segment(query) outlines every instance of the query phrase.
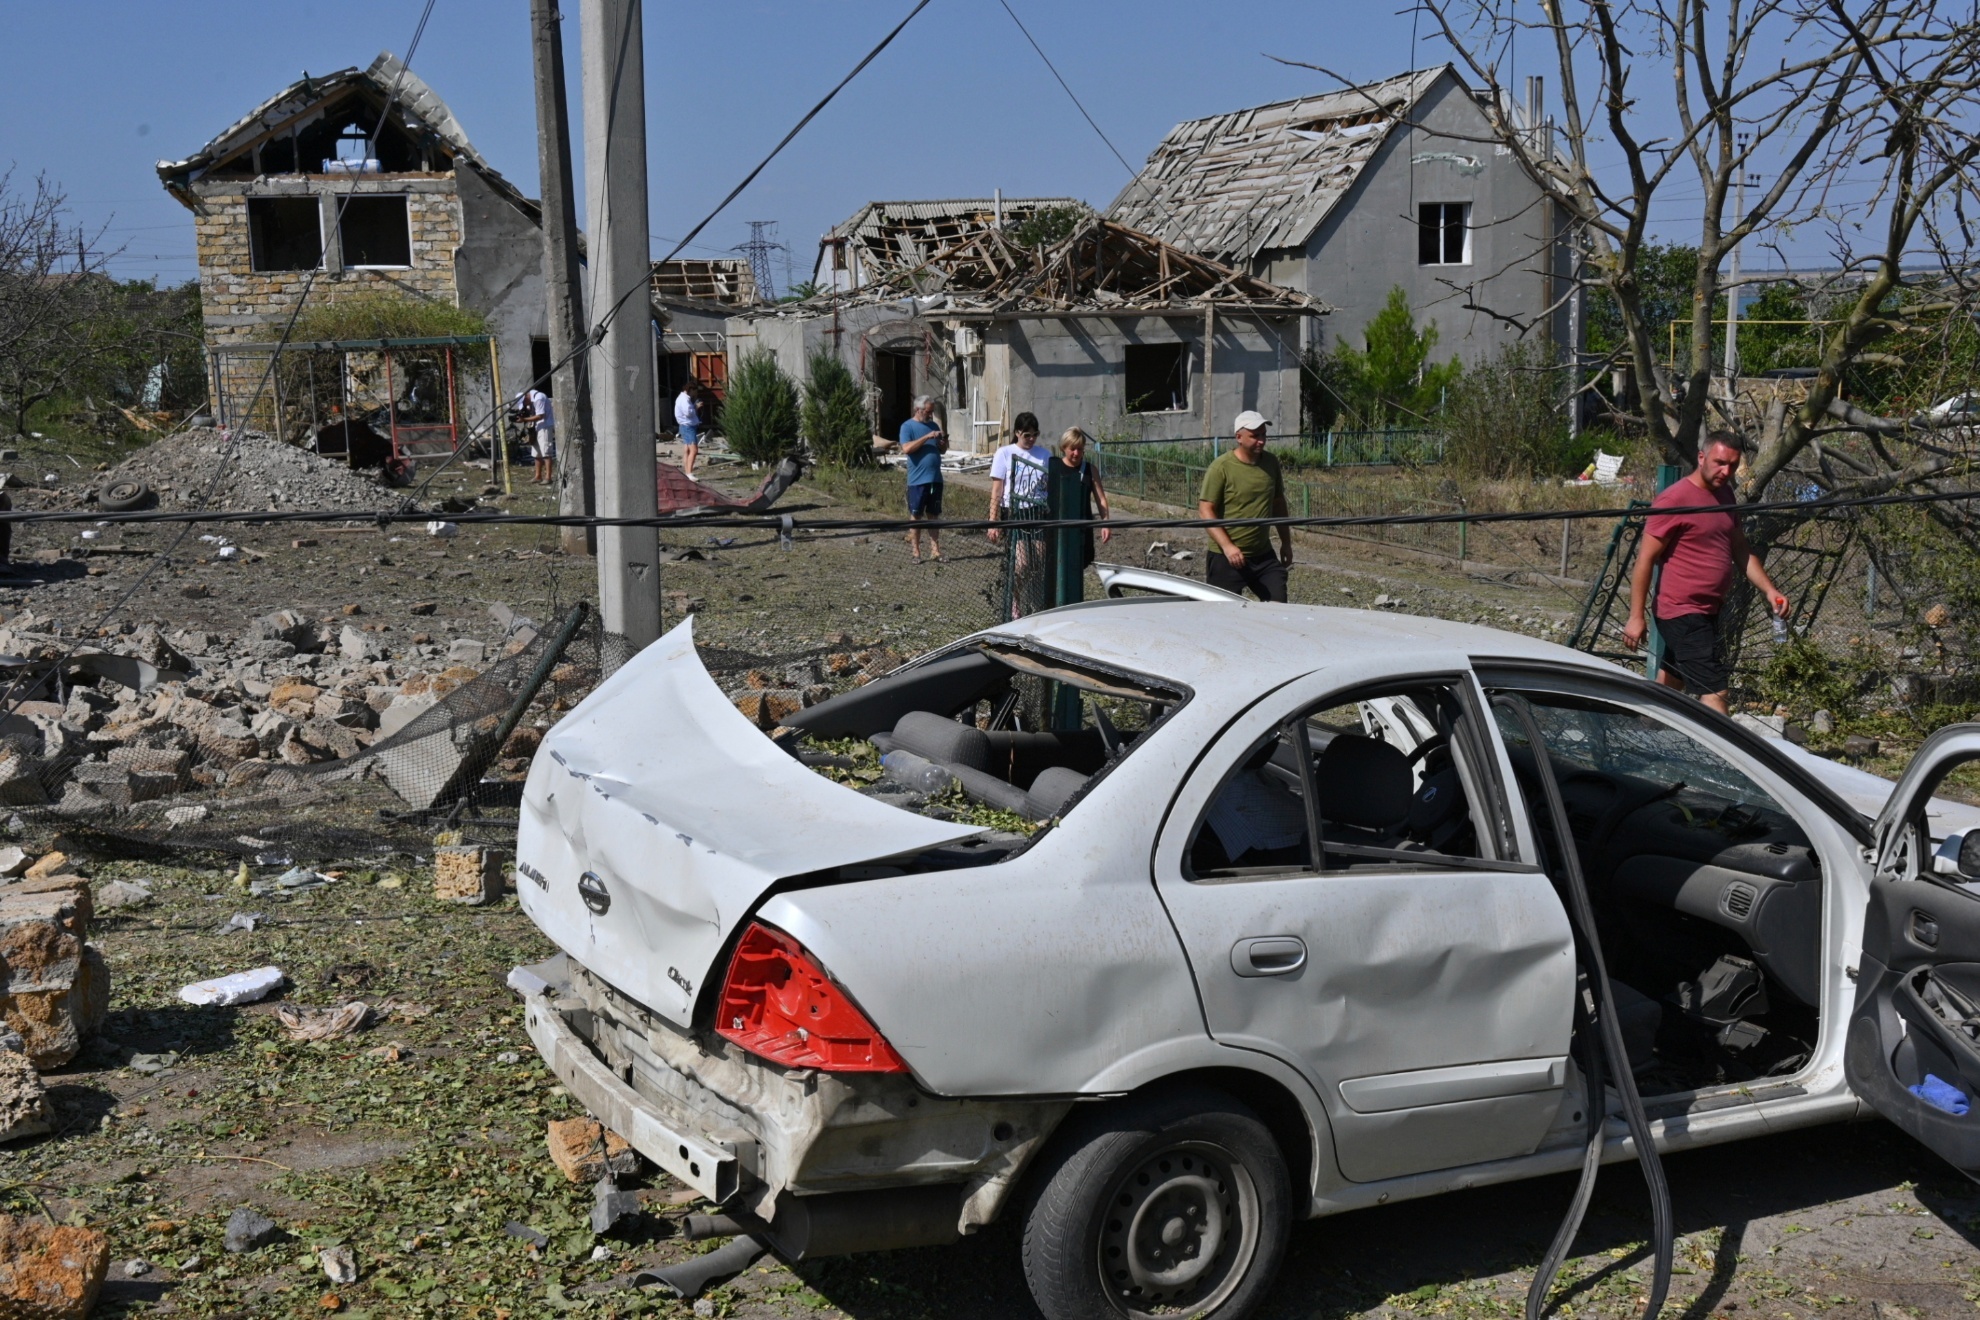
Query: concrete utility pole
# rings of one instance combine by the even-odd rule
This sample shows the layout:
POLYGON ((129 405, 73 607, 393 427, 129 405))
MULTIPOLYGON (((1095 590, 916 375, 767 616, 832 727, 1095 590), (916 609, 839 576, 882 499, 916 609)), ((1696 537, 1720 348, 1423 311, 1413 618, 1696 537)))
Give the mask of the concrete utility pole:
MULTIPOLYGON (((549 346, 554 367, 551 388, 559 449, 558 476, 559 513, 570 517, 589 514, 594 505, 593 436, 588 391, 589 373, 585 359, 568 360, 585 333, 577 250, 577 231, 560 14, 556 0, 531 0, 534 75, 539 139, 543 244, 549 346)), ((589 528, 561 528, 562 548, 566 554, 589 554, 593 545, 589 528)))
MULTIPOLYGON (((1730 274, 1727 286, 1727 320, 1725 362, 1728 423, 1734 423, 1739 372, 1738 342, 1740 286, 1739 244, 1735 243, 1730 253, 1730 274)), ((1738 133, 1736 139, 1741 166, 1736 177, 1736 197, 1735 204, 1736 222, 1745 219, 1744 194, 1749 172, 1743 168, 1749 140, 1749 134, 1738 133)))
MULTIPOLYGON (((654 518, 657 514, 653 350, 649 291, 651 278, 641 0, 581 0, 583 102, 592 293, 590 311, 594 320, 611 317, 592 355, 592 399, 596 429, 596 508, 602 517, 654 518)), ((658 637, 660 614, 657 531, 652 527, 599 527, 597 538, 601 620, 606 632, 622 635, 635 650, 658 637)))

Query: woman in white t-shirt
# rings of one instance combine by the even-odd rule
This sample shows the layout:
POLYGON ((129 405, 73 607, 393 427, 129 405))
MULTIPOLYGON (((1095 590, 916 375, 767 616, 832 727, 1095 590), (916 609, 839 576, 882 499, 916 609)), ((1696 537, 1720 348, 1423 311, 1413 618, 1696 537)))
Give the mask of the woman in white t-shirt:
MULTIPOLYGON (((991 470, 990 519, 993 523, 1011 518, 1012 511, 1042 511, 1045 500, 1048 466, 1053 457, 1050 448, 1039 442, 1040 426, 1034 414, 1021 411, 1013 421, 1014 443, 1000 447, 994 455, 991 470)), ((1001 533, 994 527, 987 533, 993 543, 999 541, 1001 533)))

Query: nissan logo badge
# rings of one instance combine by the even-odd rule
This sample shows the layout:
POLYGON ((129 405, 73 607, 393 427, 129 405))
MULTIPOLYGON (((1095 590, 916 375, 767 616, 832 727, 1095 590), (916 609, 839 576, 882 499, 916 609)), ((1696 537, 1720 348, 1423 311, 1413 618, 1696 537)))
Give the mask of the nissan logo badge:
POLYGON ((579 894, 586 907, 596 914, 604 914, 610 907, 611 897, 603 881, 595 872, 587 871, 581 875, 577 886, 579 894))

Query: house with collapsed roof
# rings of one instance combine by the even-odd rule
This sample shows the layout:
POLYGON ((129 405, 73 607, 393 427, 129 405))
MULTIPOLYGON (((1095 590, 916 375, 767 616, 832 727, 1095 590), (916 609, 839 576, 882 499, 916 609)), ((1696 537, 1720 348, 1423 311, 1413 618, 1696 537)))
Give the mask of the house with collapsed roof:
MULTIPOLYGON (((1435 319, 1443 352, 1475 362, 1515 339, 1537 337, 1565 346, 1570 340, 1570 251, 1566 218, 1492 126, 1478 95, 1447 65, 1361 86, 1187 121, 1171 131, 1105 213, 1109 218, 1192 252, 1327 301, 1335 310, 1326 320, 1327 333, 1354 343, 1397 285, 1404 289, 1420 322, 1435 319)), ((1543 154, 1552 138, 1540 112, 1539 79, 1528 79, 1528 104, 1505 115, 1543 154)))
POLYGON ((368 66, 304 77, 271 97, 185 159, 157 163, 163 186, 193 213, 208 347, 277 340, 307 282, 311 298, 334 301, 358 292, 387 291, 471 309, 487 317, 507 380, 520 382, 535 356, 548 361, 540 209, 481 157, 442 98, 388 52, 368 66))
POLYGON ((1036 413, 1049 439, 1074 424, 1099 435, 1177 439, 1225 433, 1237 412, 1254 408, 1284 430, 1299 425, 1299 353, 1308 322, 1329 309, 1318 300, 1088 212, 1065 237, 1041 247, 1028 246, 990 211, 944 235, 940 243, 863 250, 858 289, 742 311, 728 321, 731 362, 756 351, 773 354, 785 371, 802 380, 815 351, 834 352, 869 388, 877 435, 893 438, 918 394, 942 400, 953 445, 965 452, 986 452, 1008 439, 1015 414, 1036 413))
POLYGON ((727 381, 727 321, 736 311, 757 306, 761 301, 752 266, 746 259, 680 258, 653 263, 650 296, 656 336, 656 388, 661 404, 655 416, 661 433, 675 433, 671 400, 689 379, 697 380, 719 399, 725 398, 727 381))
POLYGON ((871 202, 821 237, 812 280, 815 289, 828 292, 852 292, 902 267, 916 265, 986 226, 1013 231, 1038 214, 1049 211, 1083 215, 1092 209, 1076 198, 1004 198, 998 193, 989 198, 871 202))

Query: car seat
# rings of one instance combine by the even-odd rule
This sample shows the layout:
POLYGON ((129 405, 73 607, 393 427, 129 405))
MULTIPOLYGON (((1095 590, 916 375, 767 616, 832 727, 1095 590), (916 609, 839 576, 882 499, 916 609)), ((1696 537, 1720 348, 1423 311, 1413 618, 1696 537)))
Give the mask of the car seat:
POLYGON ((1327 840, 1389 848, 1405 843, 1413 796, 1412 774, 1407 756, 1393 745, 1365 735, 1343 734, 1332 739, 1317 760, 1315 770, 1316 790, 1327 840))

